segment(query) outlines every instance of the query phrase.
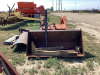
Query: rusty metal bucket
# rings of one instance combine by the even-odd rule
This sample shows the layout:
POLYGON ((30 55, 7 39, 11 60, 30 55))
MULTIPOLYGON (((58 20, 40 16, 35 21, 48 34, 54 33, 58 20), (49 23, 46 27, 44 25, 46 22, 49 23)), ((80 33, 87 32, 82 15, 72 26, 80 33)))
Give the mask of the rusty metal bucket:
POLYGON ((84 52, 82 37, 82 31, 80 30, 54 30, 50 31, 52 30, 47 30, 47 46, 46 48, 45 41, 45 32, 43 29, 42 31, 40 30, 38 31, 29 31, 28 34, 27 46, 27 50, 26 55, 29 57, 38 57, 36 56, 41 57, 49 57, 53 56, 62 57, 83 57, 85 55, 84 52))

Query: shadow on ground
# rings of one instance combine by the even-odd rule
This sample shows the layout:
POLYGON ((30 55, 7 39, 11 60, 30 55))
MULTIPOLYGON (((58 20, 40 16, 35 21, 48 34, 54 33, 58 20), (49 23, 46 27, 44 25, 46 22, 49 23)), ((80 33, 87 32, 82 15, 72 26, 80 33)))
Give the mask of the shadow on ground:
POLYGON ((34 23, 34 21, 27 20, 23 20, 25 21, 17 22, 14 24, 13 25, 9 25, 9 27, 4 27, 6 28, 2 27, 4 28, 0 28, 0 31, 3 31, 14 30, 24 26, 27 26, 27 23, 34 23))
MULTIPOLYGON (((85 52, 85 56, 83 57, 57 57, 60 61, 61 60, 68 62, 71 62, 76 61, 81 62, 91 58, 97 57, 87 52, 85 52)), ((14 52, 23 53, 21 52, 26 52, 26 45, 16 45, 16 48, 15 46, 14 52)), ((47 60, 49 58, 47 57, 29 57, 28 60, 32 59, 35 60, 47 60)), ((54 58, 55 58, 55 57, 51 57, 54 58)))
MULTIPOLYGON (((83 63, 81 62, 84 61, 90 58, 92 58, 97 57, 89 53, 85 52, 85 57, 58 57, 57 56, 58 60, 62 60, 67 62, 71 62, 71 63, 75 61, 77 62, 78 60, 79 63, 83 63)), ((33 57, 29 57, 28 60, 32 60, 30 59, 37 60, 47 60, 49 58, 47 57, 43 57, 39 58, 35 57, 31 58, 33 57)), ((51 57, 54 58, 56 57, 51 57)))
POLYGON ((16 45, 14 51, 14 52, 23 53, 21 52, 26 52, 26 45, 16 45))

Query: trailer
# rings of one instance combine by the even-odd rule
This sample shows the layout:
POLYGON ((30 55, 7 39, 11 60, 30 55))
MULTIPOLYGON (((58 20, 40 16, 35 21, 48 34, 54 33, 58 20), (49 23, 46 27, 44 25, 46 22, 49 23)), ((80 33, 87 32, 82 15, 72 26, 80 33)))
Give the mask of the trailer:
POLYGON ((17 2, 18 6, 17 12, 18 11, 19 11, 24 14, 28 16, 36 14, 40 14, 44 16, 45 14, 46 13, 42 10, 45 10, 43 5, 42 5, 38 7, 37 8, 36 4, 33 3, 35 2, 17 2))

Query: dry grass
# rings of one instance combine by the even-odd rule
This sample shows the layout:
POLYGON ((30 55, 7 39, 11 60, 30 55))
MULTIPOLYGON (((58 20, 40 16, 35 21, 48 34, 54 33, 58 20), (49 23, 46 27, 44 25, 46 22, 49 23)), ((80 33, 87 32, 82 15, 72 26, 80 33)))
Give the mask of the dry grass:
MULTIPOLYGON (((16 23, 13 25, 9 25, 5 27, 1 27, 0 30, 0 50, 6 57, 16 68, 19 73, 24 75, 28 75, 33 73, 39 75, 66 75, 66 72, 71 74, 77 71, 78 74, 85 73, 83 72, 87 70, 89 72, 90 70, 89 65, 92 65, 90 64, 85 62, 90 61, 92 61, 99 62, 100 64, 100 55, 99 57, 100 51, 100 47, 98 43, 94 42, 96 40, 87 33, 86 32, 82 32, 83 34, 84 47, 85 53, 86 54, 85 57, 81 58, 29 58, 29 60, 26 56, 26 47, 24 46, 15 46, 12 50, 11 47, 10 49, 11 45, 3 45, 3 43, 4 41, 12 36, 17 35, 19 34, 18 29, 18 28, 22 28, 34 30, 39 30, 40 26, 40 24, 39 23, 35 23, 32 21, 25 21, 27 20, 20 22, 16 23), (73 61, 78 61, 78 63, 81 62, 84 64, 85 63, 85 66, 84 66, 80 67, 82 69, 81 73, 78 69, 78 65, 75 65, 73 70, 70 69, 74 66, 70 66, 70 63, 74 65, 73 61), (88 65, 87 67, 86 64, 88 64, 88 65), (84 69, 83 67, 84 67, 86 68, 84 69), (46 67, 43 66, 45 65, 46 67), (18 68, 20 67, 21 69, 18 68), (32 68, 33 67, 35 68, 32 68)), ((49 21, 50 19, 49 24, 50 24, 54 23, 59 24, 60 18, 61 17, 49 15, 48 16, 49 21)), ((74 29, 76 27, 75 25, 67 24, 69 30, 70 29, 74 29)), ((95 71, 95 68, 94 69, 95 71)))

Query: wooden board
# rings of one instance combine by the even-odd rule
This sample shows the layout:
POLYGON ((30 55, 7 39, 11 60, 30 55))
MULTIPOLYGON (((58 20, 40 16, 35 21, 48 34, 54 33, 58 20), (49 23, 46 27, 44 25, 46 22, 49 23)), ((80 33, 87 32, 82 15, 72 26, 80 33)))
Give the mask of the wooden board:
POLYGON ((36 50, 34 54, 34 55, 43 56, 63 56, 76 54, 76 56, 78 52, 75 52, 75 50, 63 50, 51 51, 45 50, 47 51, 38 51, 36 50))
POLYGON ((35 48, 35 50, 61 50, 59 49, 63 50, 67 50, 68 48, 68 46, 60 46, 56 47, 45 47, 35 48))
POLYGON ((30 53, 34 54, 35 50, 35 46, 33 40, 31 43, 31 50, 32 52, 30 53))

